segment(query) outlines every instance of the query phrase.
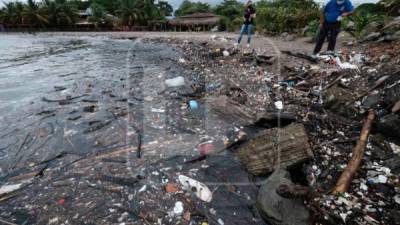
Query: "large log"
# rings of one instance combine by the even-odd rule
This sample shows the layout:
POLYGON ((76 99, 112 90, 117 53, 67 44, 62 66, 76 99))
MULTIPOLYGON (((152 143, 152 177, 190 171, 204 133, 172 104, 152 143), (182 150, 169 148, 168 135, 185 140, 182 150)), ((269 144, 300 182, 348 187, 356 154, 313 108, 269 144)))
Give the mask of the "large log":
POLYGON ((362 129, 360 139, 357 144, 355 148, 353 149, 353 153, 352 157, 345 170, 344 170, 336 184, 336 186, 333 193, 340 193, 348 191, 353 178, 359 167, 363 158, 366 145, 367 145, 368 139, 372 126, 372 124, 375 118, 375 111, 371 110, 368 115, 367 120, 366 120, 362 129))
POLYGON ((314 156, 308 142, 308 138, 304 126, 301 124, 292 124, 284 128, 275 128, 263 131, 254 138, 244 144, 237 149, 236 155, 243 165, 252 173, 256 175, 261 175, 273 172, 276 168, 285 168, 305 161, 314 156))

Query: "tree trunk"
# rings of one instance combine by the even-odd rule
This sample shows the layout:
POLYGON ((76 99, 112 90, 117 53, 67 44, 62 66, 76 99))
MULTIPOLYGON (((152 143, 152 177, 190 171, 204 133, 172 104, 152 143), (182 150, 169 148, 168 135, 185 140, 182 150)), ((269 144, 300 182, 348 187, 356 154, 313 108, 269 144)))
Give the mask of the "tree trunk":
POLYGON ((363 127, 361 132, 360 139, 357 144, 353 151, 353 153, 352 157, 345 170, 344 170, 336 184, 336 186, 333 192, 334 193, 340 193, 347 192, 349 188, 353 178, 359 167, 361 163, 362 159, 364 155, 365 147, 368 141, 368 139, 372 125, 373 122, 375 118, 375 112, 372 110, 370 110, 367 119, 363 127))

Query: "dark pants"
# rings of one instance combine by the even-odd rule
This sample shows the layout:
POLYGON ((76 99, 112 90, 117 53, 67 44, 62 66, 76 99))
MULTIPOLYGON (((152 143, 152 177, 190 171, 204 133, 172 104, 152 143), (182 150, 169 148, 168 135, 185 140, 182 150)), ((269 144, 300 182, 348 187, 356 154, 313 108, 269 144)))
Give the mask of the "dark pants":
POLYGON ((328 51, 334 51, 335 49, 336 41, 337 37, 340 32, 341 23, 340 22, 334 23, 330 23, 326 22, 322 25, 324 26, 321 28, 317 38, 317 42, 316 46, 314 50, 314 54, 316 54, 320 52, 325 41, 329 34, 329 40, 328 51))

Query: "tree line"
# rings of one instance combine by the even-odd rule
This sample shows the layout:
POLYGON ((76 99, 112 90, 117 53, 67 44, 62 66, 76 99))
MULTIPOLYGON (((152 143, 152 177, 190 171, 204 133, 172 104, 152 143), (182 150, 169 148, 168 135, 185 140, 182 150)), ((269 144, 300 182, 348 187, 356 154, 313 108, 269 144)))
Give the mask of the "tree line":
POLYGON ((38 1, 32 0, 28 0, 26 3, 18 1, 6 3, 0 10, 0 23, 9 26, 19 26, 23 25, 27 26, 36 27, 62 28, 74 26, 79 19, 79 12, 90 9, 90 13, 89 20, 96 25, 126 25, 130 26, 139 25, 148 25, 150 21, 157 20, 161 20, 172 14, 173 10, 172 6, 167 1, 141 0, 91 0, 87 1, 71 0, 42 0, 38 1))
MULTIPOLYGON (((56 28, 72 27, 79 19, 79 11, 89 9, 91 14, 88 20, 97 26, 148 26, 154 21, 160 21, 165 20, 165 17, 174 15, 178 17, 198 12, 211 12, 220 16, 220 21, 218 25, 219 30, 224 31, 224 30, 233 31, 239 29, 243 21, 243 14, 245 7, 243 0, 224 0, 215 6, 193 0, 184 0, 175 12, 170 4, 165 0, 89 0, 85 1, 77 0, 29 0, 25 3, 18 1, 6 3, 0 10, 0 23, 10 26, 16 26, 23 25, 27 26, 56 28)), ((313 35, 318 28, 318 22, 322 6, 311 0, 260 0, 255 3, 257 8, 256 29, 265 33, 299 32, 302 30, 313 35)), ((360 30, 368 24, 372 19, 376 19, 376 8, 384 8, 385 15, 395 16, 398 15, 400 8, 400 0, 382 0, 377 4, 364 4, 359 13, 354 16, 353 23, 355 23, 356 28, 360 30)))

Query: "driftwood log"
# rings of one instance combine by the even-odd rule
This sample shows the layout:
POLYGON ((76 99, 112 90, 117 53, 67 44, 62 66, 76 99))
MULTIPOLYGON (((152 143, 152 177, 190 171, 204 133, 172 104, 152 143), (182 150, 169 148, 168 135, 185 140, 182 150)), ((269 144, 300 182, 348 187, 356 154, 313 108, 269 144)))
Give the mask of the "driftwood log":
POLYGON ((333 193, 340 193, 347 192, 354 176, 358 169, 361 163, 368 140, 372 124, 375 118, 375 111, 371 110, 368 115, 367 120, 366 120, 362 129, 360 138, 356 146, 353 150, 353 154, 351 159, 346 168, 341 175, 335 186, 333 193))
POLYGON ((285 168, 300 163, 313 157, 313 155, 308 142, 308 138, 304 126, 301 124, 292 124, 284 128, 276 128, 265 130, 252 139, 240 146, 236 151, 236 155, 243 165, 252 173, 256 175, 261 175, 269 173, 280 167, 285 168))

